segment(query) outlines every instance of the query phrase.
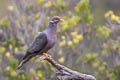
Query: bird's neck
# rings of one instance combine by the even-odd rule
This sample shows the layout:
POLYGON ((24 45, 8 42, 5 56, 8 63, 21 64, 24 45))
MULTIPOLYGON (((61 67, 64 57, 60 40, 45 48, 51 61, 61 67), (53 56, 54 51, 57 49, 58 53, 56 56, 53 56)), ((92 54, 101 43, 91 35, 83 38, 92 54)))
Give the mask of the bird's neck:
POLYGON ((56 32, 57 24, 55 24, 49 23, 47 29, 45 30, 49 33, 48 34, 50 33, 51 34, 56 34, 56 32))

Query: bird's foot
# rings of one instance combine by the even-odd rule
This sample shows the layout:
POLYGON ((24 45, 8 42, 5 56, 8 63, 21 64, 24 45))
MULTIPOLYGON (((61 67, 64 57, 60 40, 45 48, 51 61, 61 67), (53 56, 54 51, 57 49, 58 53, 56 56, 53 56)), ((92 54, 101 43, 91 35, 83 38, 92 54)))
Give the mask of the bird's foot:
POLYGON ((43 54, 46 58, 51 59, 53 57, 47 53, 43 53, 43 54))

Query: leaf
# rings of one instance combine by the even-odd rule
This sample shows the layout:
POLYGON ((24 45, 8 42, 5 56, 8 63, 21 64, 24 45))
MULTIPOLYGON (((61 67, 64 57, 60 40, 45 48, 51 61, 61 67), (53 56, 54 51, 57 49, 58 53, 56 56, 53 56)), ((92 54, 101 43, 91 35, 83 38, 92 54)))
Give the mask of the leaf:
POLYGON ((62 57, 60 58, 59 59, 58 61, 61 63, 64 63, 64 58, 62 57))
POLYGON ((4 17, 4 18, 0 20, 0 24, 2 27, 6 27, 7 28, 10 23, 9 19, 7 18, 9 17, 4 17))
POLYGON ((1 53, 5 52, 5 48, 4 47, 0 47, 0 53, 1 53))
POLYGON ((45 1, 43 0, 37 0, 37 3, 40 5, 45 1))
POLYGON ((17 77, 17 73, 15 71, 11 71, 10 74, 11 77, 17 77))

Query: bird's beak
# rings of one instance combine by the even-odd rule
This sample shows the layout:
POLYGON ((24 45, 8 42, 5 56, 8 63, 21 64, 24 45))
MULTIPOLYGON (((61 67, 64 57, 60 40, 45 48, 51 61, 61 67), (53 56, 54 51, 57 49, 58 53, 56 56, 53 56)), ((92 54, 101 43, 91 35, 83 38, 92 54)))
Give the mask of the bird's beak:
POLYGON ((61 22, 64 22, 64 19, 60 19, 61 22))

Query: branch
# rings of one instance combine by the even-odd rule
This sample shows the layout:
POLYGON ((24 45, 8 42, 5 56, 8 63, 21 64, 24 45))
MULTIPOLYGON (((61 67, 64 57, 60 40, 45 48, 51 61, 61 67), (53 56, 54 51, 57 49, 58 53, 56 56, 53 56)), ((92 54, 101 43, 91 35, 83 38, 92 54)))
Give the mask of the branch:
POLYGON ((96 80, 94 76, 80 73, 76 71, 74 71, 58 63, 52 58, 47 58, 43 56, 41 56, 40 59, 44 60, 42 59, 46 60, 54 66, 54 67, 60 72, 56 73, 58 80, 96 80))

